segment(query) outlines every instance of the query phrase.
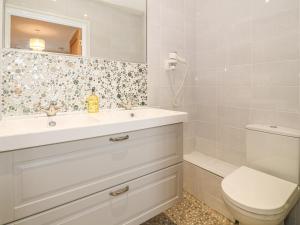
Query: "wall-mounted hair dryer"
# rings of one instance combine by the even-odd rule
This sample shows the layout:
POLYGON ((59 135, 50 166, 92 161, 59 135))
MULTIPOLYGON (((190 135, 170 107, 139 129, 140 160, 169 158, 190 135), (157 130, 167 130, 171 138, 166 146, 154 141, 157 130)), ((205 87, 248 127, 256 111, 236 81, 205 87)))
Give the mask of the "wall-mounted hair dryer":
POLYGON ((186 60, 183 58, 179 56, 178 56, 177 52, 171 52, 173 53, 169 53, 169 57, 165 62, 165 69, 168 70, 175 70, 179 62, 180 63, 186 64, 186 60))
POLYGON ((172 105, 175 107, 179 107, 181 103, 180 97, 182 93, 184 86, 185 83, 188 76, 188 67, 187 63, 185 59, 178 56, 177 52, 173 52, 168 54, 169 57, 168 58, 165 62, 165 67, 166 71, 169 71, 169 76, 171 89, 174 97, 173 96, 173 100, 172 105), (177 89, 176 90, 175 79, 175 73, 170 73, 173 71, 175 71, 179 63, 185 64, 186 69, 185 72, 182 77, 182 81, 177 89), (173 76, 170 75, 172 74, 173 76))

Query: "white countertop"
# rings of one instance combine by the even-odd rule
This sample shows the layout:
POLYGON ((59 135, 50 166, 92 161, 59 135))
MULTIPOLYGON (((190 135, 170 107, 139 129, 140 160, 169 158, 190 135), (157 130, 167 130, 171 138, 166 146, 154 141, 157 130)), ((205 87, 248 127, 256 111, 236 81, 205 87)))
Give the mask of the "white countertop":
POLYGON ((186 122, 187 118, 187 113, 183 112, 172 111, 152 108, 138 108, 131 110, 104 110, 96 114, 80 113, 66 113, 50 118, 41 115, 4 118, 0 123, 0 152, 8 151, 52 144, 77 140, 115 134, 149 128, 179 123, 186 122), (50 127, 49 122, 52 118, 56 123, 56 127, 50 127), (135 114, 132 118, 131 114, 135 114))

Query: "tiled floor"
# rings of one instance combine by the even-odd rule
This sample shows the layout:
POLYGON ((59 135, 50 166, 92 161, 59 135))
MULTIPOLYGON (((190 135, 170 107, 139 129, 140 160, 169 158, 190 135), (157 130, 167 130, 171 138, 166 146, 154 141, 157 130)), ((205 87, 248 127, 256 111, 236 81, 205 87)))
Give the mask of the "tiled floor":
POLYGON ((203 203, 195 198, 187 192, 184 192, 184 196, 183 200, 173 207, 164 213, 148 221, 141 225, 234 225, 229 220, 215 211, 211 209, 203 203))

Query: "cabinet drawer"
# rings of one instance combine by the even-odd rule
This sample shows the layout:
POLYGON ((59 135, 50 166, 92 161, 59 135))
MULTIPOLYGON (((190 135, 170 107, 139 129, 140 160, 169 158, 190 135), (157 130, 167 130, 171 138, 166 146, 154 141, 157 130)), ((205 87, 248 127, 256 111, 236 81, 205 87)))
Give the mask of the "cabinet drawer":
POLYGON ((66 143, 52 145, 16 151, 12 153, 14 160, 14 220, 19 219, 50 209, 125 182, 176 164, 182 161, 182 126, 179 124, 132 132, 66 143))
POLYGON ((137 225, 172 206, 182 195, 182 164, 179 164, 160 171, 159 171, 108 190, 98 193, 59 207, 11 224, 9 225, 87 225, 119 225, 123 224, 130 225, 137 225))

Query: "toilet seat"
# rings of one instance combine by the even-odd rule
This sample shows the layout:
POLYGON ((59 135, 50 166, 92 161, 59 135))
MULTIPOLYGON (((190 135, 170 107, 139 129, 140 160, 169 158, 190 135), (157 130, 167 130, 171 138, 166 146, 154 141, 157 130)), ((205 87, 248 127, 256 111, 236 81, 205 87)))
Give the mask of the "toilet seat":
POLYGON ((235 171, 224 179, 222 182, 223 193, 227 199, 233 204, 242 209, 248 212, 260 215, 274 215, 283 213, 287 211, 288 203, 291 198, 295 198, 297 190, 298 189, 297 184, 292 183, 281 179, 247 167, 243 166, 235 171))

